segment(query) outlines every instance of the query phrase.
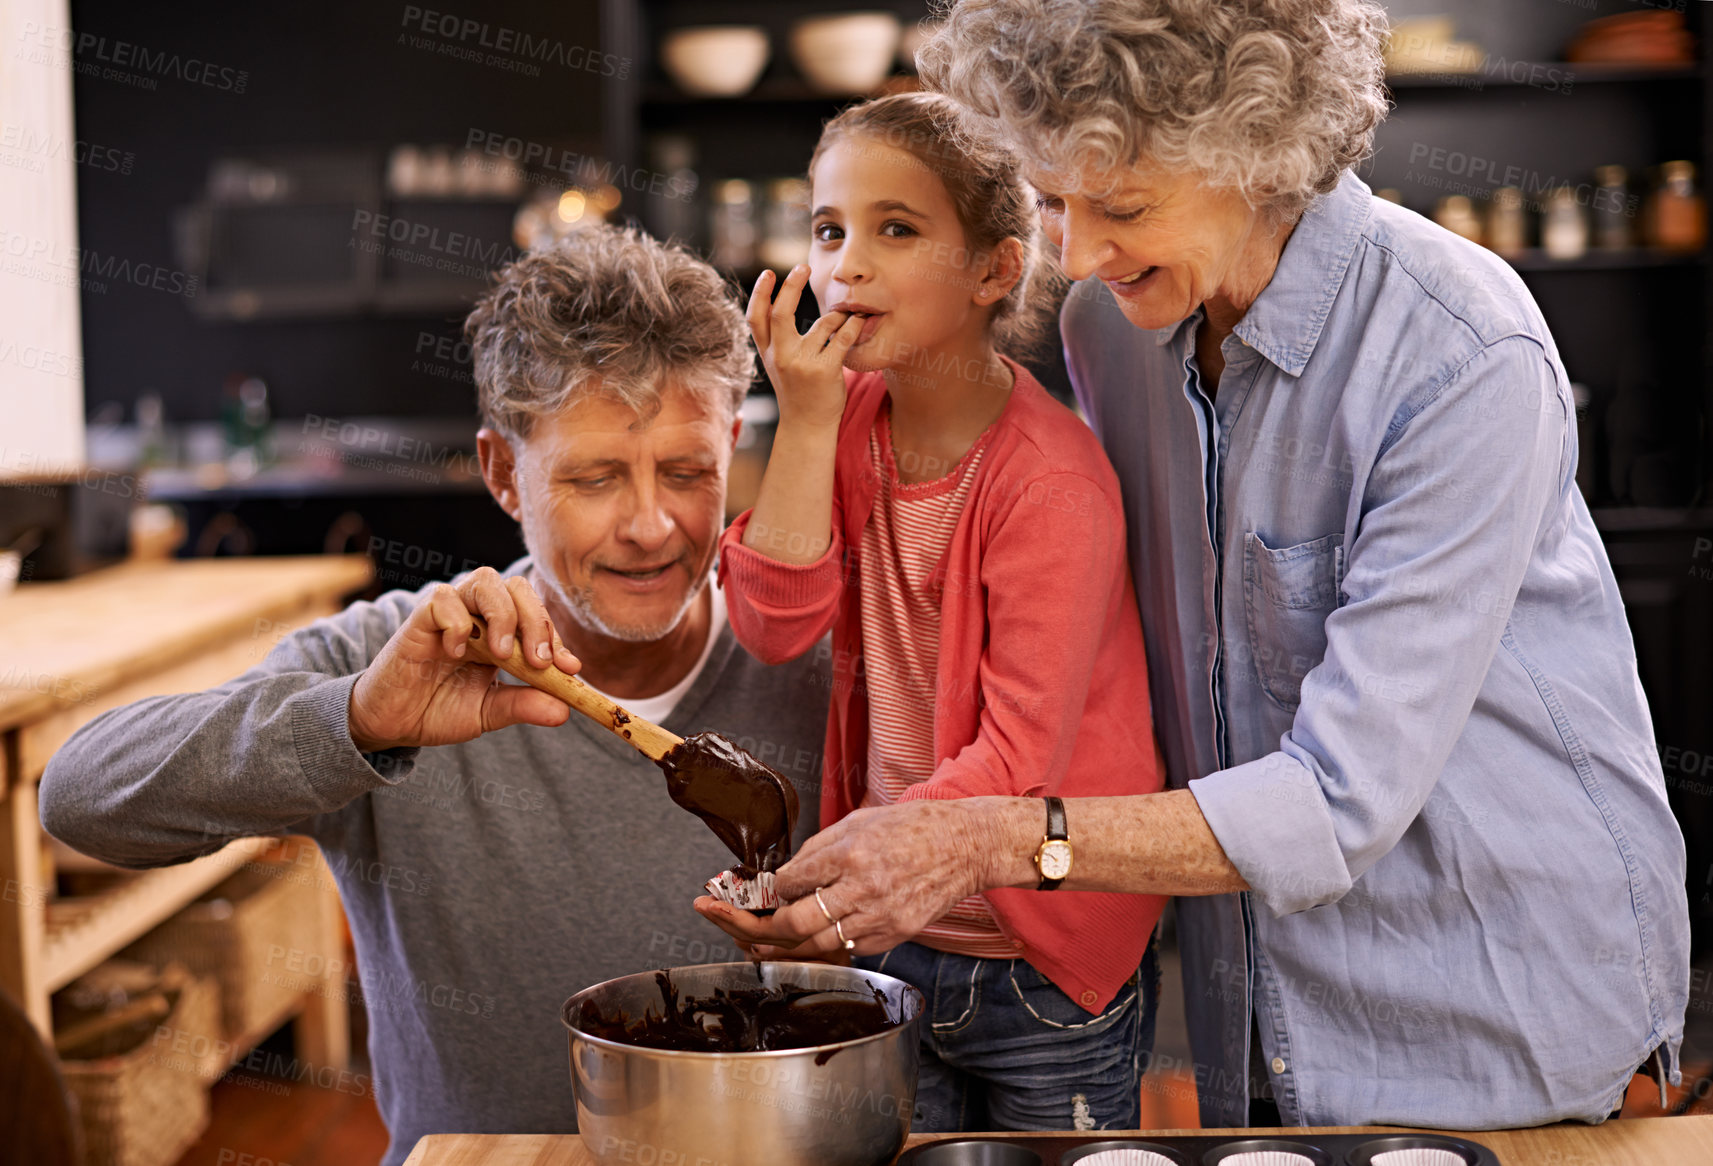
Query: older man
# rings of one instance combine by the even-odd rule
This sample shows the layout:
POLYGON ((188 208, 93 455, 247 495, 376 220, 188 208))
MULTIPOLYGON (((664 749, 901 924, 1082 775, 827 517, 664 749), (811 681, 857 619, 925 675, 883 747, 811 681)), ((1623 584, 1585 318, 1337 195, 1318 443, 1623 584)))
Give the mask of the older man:
POLYGON ((288 636, 261 666, 210 692, 149 699, 97 718, 58 752, 41 783, 41 815, 50 832, 81 850, 129 867, 157 866, 207 854, 234 837, 291 831, 313 836, 334 867, 355 940, 380 1107, 393 1138, 385 1163, 399 1163, 420 1135, 440 1131, 558 1132, 575 1128, 558 1006, 569 993, 610 976, 738 954, 688 909, 697 885, 732 862, 707 827, 669 801, 659 770, 621 740, 547 696, 467 661, 472 612, 484 616, 502 653, 516 636, 529 658, 555 661, 639 714, 682 734, 716 727, 775 765, 800 787, 803 828, 813 824, 829 677, 827 653, 765 667, 735 643, 710 576, 741 403, 753 370, 744 322, 714 270, 637 233, 601 230, 512 264, 469 319, 483 421, 477 444, 488 488, 521 529, 529 557, 413 593, 393 592, 288 636))

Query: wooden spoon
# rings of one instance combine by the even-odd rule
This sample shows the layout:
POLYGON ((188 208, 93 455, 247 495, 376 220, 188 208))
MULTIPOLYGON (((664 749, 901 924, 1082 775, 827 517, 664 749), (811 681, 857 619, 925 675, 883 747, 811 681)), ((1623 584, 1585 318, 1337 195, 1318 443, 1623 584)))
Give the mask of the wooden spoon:
POLYGON ((789 857, 791 837, 799 812, 799 800, 793 784, 729 740, 715 733, 699 733, 685 739, 631 713, 577 677, 564 673, 551 663, 541 667, 525 661, 520 637, 514 635, 511 655, 501 658, 491 650, 491 637, 482 618, 474 615, 468 653, 476 662, 491 665, 556 698, 628 741, 666 773, 669 795, 676 804, 701 818, 740 861, 739 873, 747 879, 759 871, 773 871, 789 857))
POLYGON ((478 662, 497 667, 520 680, 563 701, 571 707, 625 739, 643 754, 658 763, 674 748, 682 744, 684 739, 646 720, 636 717, 579 678, 561 671, 551 663, 541 667, 531 664, 524 657, 521 637, 514 635, 510 657, 500 658, 491 649, 491 640, 484 619, 472 614, 473 627, 469 642, 469 654, 478 662))

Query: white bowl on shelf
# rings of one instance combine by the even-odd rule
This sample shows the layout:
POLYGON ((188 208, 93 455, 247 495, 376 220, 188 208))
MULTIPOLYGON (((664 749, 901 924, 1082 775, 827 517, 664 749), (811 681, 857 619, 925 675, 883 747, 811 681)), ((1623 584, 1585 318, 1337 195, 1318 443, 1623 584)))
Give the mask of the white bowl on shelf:
POLYGON ((686 27, 674 30, 664 35, 660 48, 660 63, 682 91, 694 96, 731 97, 746 93, 759 78, 769 59, 769 44, 766 31, 759 26, 734 25, 686 27))
POLYGON ((852 12, 802 20, 792 28, 789 40, 790 56, 813 89, 828 95, 862 94, 874 90, 887 77, 899 47, 902 27, 897 15, 887 12, 852 12))

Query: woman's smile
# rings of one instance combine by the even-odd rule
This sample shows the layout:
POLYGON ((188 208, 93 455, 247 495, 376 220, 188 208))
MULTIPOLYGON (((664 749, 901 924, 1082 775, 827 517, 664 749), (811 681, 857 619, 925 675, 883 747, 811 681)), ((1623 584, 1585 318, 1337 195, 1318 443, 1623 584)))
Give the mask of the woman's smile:
POLYGON ((1146 294, 1157 281, 1154 277, 1162 270, 1157 266, 1149 266, 1122 278, 1104 280, 1116 295, 1128 298, 1139 297, 1146 294))

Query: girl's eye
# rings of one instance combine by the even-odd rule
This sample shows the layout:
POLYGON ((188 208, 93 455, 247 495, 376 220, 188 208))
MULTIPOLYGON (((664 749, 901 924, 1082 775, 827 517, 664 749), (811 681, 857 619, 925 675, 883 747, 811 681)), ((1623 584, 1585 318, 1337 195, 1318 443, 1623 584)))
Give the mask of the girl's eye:
POLYGON ((1055 213, 1062 210, 1062 200, 1051 196, 1041 195, 1036 198, 1035 202, 1037 210, 1044 213, 1055 213))
POLYGON ((832 242, 843 237, 843 232, 837 225, 830 223, 823 223, 815 226, 812 232, 814 238, 821 242, 832 242))
POLYGON ((909 224, 894 220, 888 222, 882 226, 882 233, 888 237, 897 238, 909 237, 917 233, 909 224))

